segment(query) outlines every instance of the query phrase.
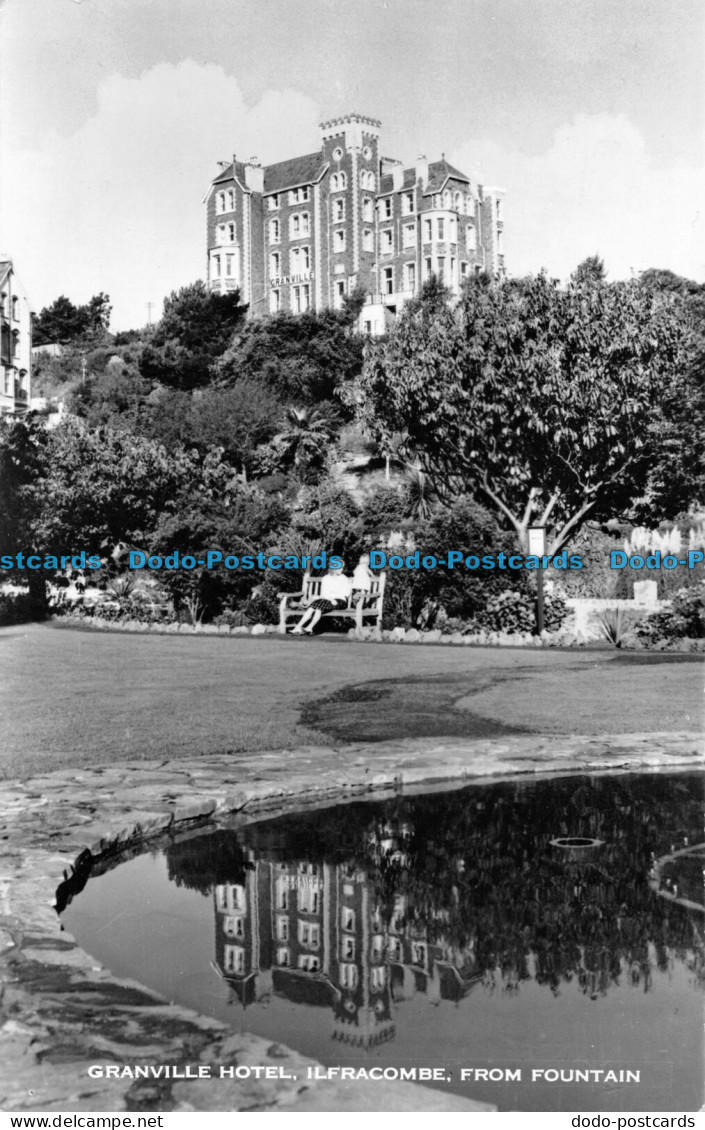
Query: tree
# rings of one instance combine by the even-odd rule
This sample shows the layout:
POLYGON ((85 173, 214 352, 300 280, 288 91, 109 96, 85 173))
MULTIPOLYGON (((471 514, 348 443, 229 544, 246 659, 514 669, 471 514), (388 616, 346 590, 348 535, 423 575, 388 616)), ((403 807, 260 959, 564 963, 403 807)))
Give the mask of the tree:
MULTIPOLYGON (((48 432, 39 420, 31 414, 17 419, 0 417, 0 546, 0 555, 32 554, 39 547, 35 535, 35 525, 40 512, 44 495, 44 484, 50 462, 48 454, 48 432)), ((39 571, 17 570, 15 576, 21 579, 27 579, 32 597, 39 602, 44 601, 46 589, 44 575, 39 571)))
POLYGON ((323 467, 332 442, 334 427, 329 417, 318 408, 288 408, 285 417, 280 423, 281 430, 273 437, 268 449, 262 456, 262 468, 266 471, 285 471, 293 469, 302 482, 317 477, 323 467))
POLYGON ((82 421, 70 418, 49 433, 47 452, 47 470, 42 486, 42 506, 34 524, 35 544, 48 553, 80 552, 99 553, 120 543, 141 546, 163 513, 173 512, 175 495, 198 474, 191 458, 185 452, 171 453, 153 441, 106 427, 91 429, 82 421))
POLYGON ((384 448, 395 431, 403 432, 405 451, 416 457, 442 497, 471 493, 490 503, 526 544, 529 525, 550 526, 550 553, 562 548, 588 517, 603 519, 629 512, 648 489, 650 469, 665 450, 658 428, 659 406, 684 361, 687 337, 683 319, 674 301, 653 294, 636 282, 605 285, 592 278, 562 288, 542 275, 536 278, 492 285, 468 285, 457 307, 441 306, 431 318, 419 311, 404 314, 386 342, 371 344, 362 375, 348 393, 364 426, 384 448))
POLYGON ((236 329, 245 318, 247 306, 242 304, 237 290, 221 295, 208 290, 203 281, 198 281, 173 292, 165 301, 163 316, 144 347, 141 365, 143 375, 179 389, 186 390, 203 387, 211 381, 213 363, 227 350, 236 329))
POLYGON ((109 326, 111 308, 109 296, 101 292, 91 298, 87 304, 77 307, 65 296, 60 296, 51 306, 43 308, 35 320, 33 328, 33 341, 35 345, 54 343, 67 344, 84 338, 98 336, 106 333, 109 326))
POLYGON ((604 262, 597 254, 589 257, 580 262, 571 276, 572 281, 578 285, 592 282, 599 283, 604 283, 606 280, 606 271, 604 262))
POLYGON ((336 394, 361 372, 364 338, 354 331, 352 314, 347 311, 325 310, 298 315, 287 313, 254 319, 246 324, 216 366, 218 381, 227 386, 247 377, 267 386, 281 401, 306 407, 320 406, 325 402, 336 406, 340 414, 350 417, 351 413, 343 408, 336 394))

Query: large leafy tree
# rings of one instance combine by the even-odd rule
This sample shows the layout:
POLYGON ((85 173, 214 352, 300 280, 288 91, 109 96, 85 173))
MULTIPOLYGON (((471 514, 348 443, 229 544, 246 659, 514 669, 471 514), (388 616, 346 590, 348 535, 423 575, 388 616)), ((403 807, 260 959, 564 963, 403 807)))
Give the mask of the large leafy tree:
POLYGON ((211 381, 213 363, 227 350, 236 329, 245 318, 247 307, 242 304, 238 290, 222 295, 209 291, 203 281, 198 281, 172 293, 165 301, 163 314, 143 352, 141 366, 143 375, 175 388, 188 390, 205 386, 211 381))
POLYGON ((352 302, 351 308, 340 311, 327 310, 299 315, 283 313, 250 321, 236 336, 231 346, 216 366, 218 380, 228 386, 245 377, 253 379, 266 386, 285 403, 311 407, 329 402, 341 408, 336 392, 359 374, 362 366, 364 338, 354 330, 354 312, 357 306, 352 302))
POLYGON ((469 492, 491 505, 526 544, 527 528, 534 523, 549 526, 551 552, 563 546, 588 518, 603 519, 630 512, 648 490, 650 472, 664 450, 658 427, 666 392, 677 378, 686 353, 687 329, 676 301, 650 291, 638 282, 607 285, 590 274, 562 288, 544 276, 494 285, 483 282, 468 286, 456 308, 445 304, 431 315, 415 308, 402 317, 386 342, 371 345, 362 375, 347 392, 366 428, 384 448, 395 432, 403 433, 403 448, 415 457, 440 494, 450 497, 469 492))
POLYGON ((109 296, 101 292, 90 299, 87 304, 75 306, 70 299, 62 295, 50 306, 43 308, 35 320, 33 328, 33 341, 35 345, 51 343, 67 344, 81 339, 106 333, 109 326, 111 308, 109 296))
POLYGON ((143 543, 163 512, 173 510, 175 496, 194 475, 193 459, 186 452, 171 453, 154 441, 105 427, 90 429, 80 420, 70 418, 49 433, 46 474, 42 486, 41 507, 33 524, 34 543, 46 553, 102 552, 123 542, 138 546, 143 543))

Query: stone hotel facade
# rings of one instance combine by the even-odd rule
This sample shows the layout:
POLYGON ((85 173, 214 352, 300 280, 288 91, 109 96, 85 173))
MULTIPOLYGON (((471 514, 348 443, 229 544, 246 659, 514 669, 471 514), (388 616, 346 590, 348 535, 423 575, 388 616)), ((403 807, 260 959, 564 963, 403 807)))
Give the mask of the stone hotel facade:
POLYGON ((320 151, 264 167, 257 160, 224 162, 206 194, 209 286, 220 294, 238 288, 252 315, 339 307, 357 285, 367 291, 367 301, 361 315, 361 328, 373 333, 384 332, 390 320, 433 272, 457 295, 466 277, 484 270, 495 276, 504 276, 503 227, 503 189, 484 187, 443 159, 433 162, 419 156, 413 168, 379 154, 380 122, 355 113, 322 124, 320 151))

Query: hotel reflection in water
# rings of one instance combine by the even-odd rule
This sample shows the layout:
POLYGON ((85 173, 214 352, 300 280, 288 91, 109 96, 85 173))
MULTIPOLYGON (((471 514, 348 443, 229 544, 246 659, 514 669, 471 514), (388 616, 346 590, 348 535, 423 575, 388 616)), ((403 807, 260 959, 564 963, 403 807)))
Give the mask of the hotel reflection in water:
MULTIPOLYGON (((334 1016, 333 1038, 360 1047, 374 1047, 394 1038, 393 1005, 421 992, 431 1001, 462 999, 482 977, 475 964, 472 944, 462 951, 437 941, 429 944, 424 927, 406 925, 404 897, 398 895, 391 913, 383 914, 373 895, 369 875, 346 864, 271 861, 250 855, 245 884, 218 884, 214 891, 216 930, 216 971, 230 985, 233 996, 245 1006, 275 995, 299 1004, 331 1008, 334 1016)), ((369 853, 403 869, 409 864, 404 848, 411 831, 409 825, 386 825, 379 836, 370 837, 369 853)))

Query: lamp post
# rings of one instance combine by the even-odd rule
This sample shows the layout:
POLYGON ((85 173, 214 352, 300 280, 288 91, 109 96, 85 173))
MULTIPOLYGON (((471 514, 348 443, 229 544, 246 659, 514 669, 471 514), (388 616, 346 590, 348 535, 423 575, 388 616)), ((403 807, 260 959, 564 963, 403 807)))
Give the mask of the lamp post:
POLYGON ((545 553, 546 538, 545 527, 537 526, 528 528, 528 556, 537 556, 540 560, 537 576, 536 623, 536 633, 540 638, 544 629, 544 581, 542 563, 542 559, 545 553))

